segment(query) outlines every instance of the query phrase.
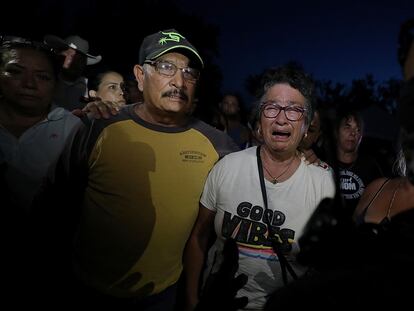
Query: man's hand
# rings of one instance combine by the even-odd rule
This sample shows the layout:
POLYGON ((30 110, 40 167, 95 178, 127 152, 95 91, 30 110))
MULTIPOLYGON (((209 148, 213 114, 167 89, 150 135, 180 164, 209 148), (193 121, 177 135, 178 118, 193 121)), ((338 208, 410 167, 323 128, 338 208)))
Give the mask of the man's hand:
POLYGON ((82 110, 77 109, 71 112, 74 114, 81 117, 87 115, 89 119, 98 119, 102 118, 107 119, 112 115, 116 115, 119 113, 120 107, 124 105, 119 103, 108 101, 103 101, 99 98, 95 98, 94 101, 89 102, 82 110))
POLYGON ((302 155, 302 158, 304 158, 307 164, 315 164, 317 165, 321 163, 321 161, 317 156, 314 151, 310 148, 311 149, 301 150, 300 151, 302 155))

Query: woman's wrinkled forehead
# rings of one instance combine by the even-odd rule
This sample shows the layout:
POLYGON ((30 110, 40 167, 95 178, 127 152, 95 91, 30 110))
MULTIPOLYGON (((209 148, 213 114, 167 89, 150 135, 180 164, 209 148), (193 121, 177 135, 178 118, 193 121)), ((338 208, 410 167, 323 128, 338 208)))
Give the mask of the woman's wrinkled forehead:
POLYGON ((304 105, 306 100, 304 96, 302 95, 300 91, 294 88, 287 83, 278 83, 273 85, 267 89, 263 96, 262 101, 272 101, 285 104, 295 103, 302 106, 304 105))

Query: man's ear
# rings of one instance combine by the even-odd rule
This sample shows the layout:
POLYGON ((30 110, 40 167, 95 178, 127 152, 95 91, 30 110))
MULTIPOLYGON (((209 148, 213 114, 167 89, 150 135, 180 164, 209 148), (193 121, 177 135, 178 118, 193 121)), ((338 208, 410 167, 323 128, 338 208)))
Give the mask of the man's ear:
POLYGON ((138 85, 138 89, 142 92, 143 92, 144 74, 144 70, 143 66, 139 65, 135 65, 133 70, 134 72, 135 77, 138 85))
POLYGON ((89 90, 88 93, 89 97, 93 98, 96 97, 97 97, 97 92, 94 90, 89 90))

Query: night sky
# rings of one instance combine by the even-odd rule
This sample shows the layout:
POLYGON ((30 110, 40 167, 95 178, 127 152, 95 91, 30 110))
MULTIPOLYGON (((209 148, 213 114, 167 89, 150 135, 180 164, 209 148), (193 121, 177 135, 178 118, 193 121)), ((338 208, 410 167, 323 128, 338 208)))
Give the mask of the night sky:
POLYGON ((241 90, 248 74, 257 74, 267 67, 282 64, 289 61, 296 61, 302 64, 307 71, 313 74, 315 78, 348 84, 354 79, 364 78, 368 74, 373 74, 376 81, 381 82, 391 78, 402 79, 401 72, 397 59, 397 41, 400 24, 407 19, 414 16, 414 1, 353 1, 240 1, 210 0, 206 1, 180 0, 184 9, 195 14, 202 16, 208 21, 220 25, 221 33, 219 41, 221 55, 216 59, 224 74, 223 90, 241 90))
MULTIPOLYGON (((238 91, 247 96, 244 85, 248 75, 257 75, 270 66, 280 65, 289 61, 299 62, 317 79, 350 84, 353 79, 363 78, 368 74, 373 74, 375 80, 381 82, 392 78, 401 79, 401 72, 397 59, 397 41, 400 24, 414 15, 414 1, 399 0, 337 1, 316 0, 310 1, 290 1, 264 0, 246 1, 224 0, 172 0, 185 14, 197 16, 208 24, 212 24, 219 30, 218 47, 218 55, 213 57, 213 61, 219 66, 223 74, 222 91, 238 91)), ((91 54, 102 54, 105 60, 112 60, 113 64, 124 63, 130 76, 132 73, 132 67, 137 58, 139 44, 146 33, 139 32, 150 28, 154 31, 164 29, 163 18, 158 16, 159 12, 168 10, 167 1, 153 0, 128 1, 120 0, 106 4, 99 0, 75 0, 67 1, 42 0, 23 3, 17 2, 7 2, 2 5, 1 31, 10 34, 22 34, 40 40, 47 32, 63 37, 70 34, 79 34, 91 41, 91 54), (150 12, 141 9, 144 3, 155 3, 158 7, 150 12), (128 58, 128 52, 133 58, 128 58)), ((189 37, 197 36, 197 30, 190 27, 189 37)), ((173 22, 181 22, 180 17, 171 13, 173 22)))

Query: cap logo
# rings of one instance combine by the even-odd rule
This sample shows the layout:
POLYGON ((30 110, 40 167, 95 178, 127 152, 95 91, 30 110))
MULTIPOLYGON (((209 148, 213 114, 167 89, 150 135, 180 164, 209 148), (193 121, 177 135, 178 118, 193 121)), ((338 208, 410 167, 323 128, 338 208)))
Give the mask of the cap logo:
POLYGON ((162 34, 166 36, 159 39, 158 43, 161 45, 163 45, 167 43, 167 41, 171 41, 180 42, 181 39, 185 39, 185 37, 176 32, 162 32, 162 34))

